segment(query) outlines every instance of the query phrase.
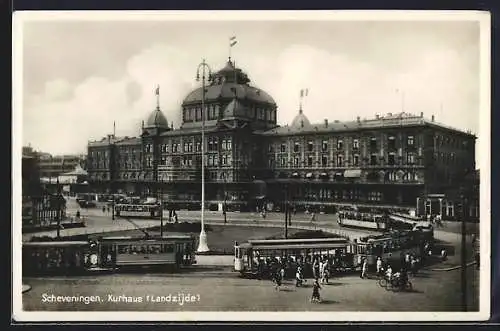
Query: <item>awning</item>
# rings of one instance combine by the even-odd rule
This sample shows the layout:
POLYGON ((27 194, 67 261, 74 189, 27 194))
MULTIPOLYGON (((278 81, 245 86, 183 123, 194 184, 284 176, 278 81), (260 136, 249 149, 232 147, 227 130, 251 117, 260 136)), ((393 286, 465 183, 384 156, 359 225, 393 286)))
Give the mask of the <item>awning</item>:
POLYGON ((313 174, 311 173, 307 173, 306 176, 306 178, 312 178, 313 176, 313 174))
POLYGON ((344 173, 342 172, 336 172, 335 175, 337 177, 343 177, 344 173))
POLYGON ((349 178, 356 178, 361 177, 361 173, 362 173, 360 169, 355 169, 351 170, 346 170, 344 173, 344 177, 349 178))
POLYGON ((299 177, 299 174, 297 172, 293 172, 295 173, 292 173, 291 177, 299 177))
POLYGON ((326 172, 322 172, 321 174, 320 172, 320 177, 328 177, 328 174, 326 172))
POLYGON ((257 200, 261 200, 265 198, 265 195, 258 195, 260 196, 255 196, 254 199, 257 200))

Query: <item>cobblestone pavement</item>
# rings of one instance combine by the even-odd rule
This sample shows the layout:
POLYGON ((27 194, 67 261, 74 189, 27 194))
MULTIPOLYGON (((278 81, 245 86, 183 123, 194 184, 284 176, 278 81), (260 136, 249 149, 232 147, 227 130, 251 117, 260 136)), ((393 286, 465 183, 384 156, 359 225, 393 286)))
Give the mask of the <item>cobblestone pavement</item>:
MULTIPOLYGON (((460 270, 445 272, 424 271, 421 275, 410 278, 415 289, 410 292, 392 292, 380 287, 375 279, 360 279, 358 275, 346 275, 332 279, 330 285, 324 285, 321 291, 323 302, 319 304, 309 303, 312 290, 309 283, 305 288, 296 288, 291 280, 285 281, 281 290, 276 291, 270 281, 241 279, 227 267, 198 267, 196 271, 186 271, 180 274, 118 274, 77 277, 27 278, 22 281, 33 288, 22 295, 24 310, 65 311, 215 311, 219 310, 235 311, 460 311, 460 270), (55 303, 43 302, 44 294, 60 296, 99 296, 101 302, 86 304, 82 302, 76 303, 55 303), (152 302, 146 296, 178 296, 178 293, 196 296, 195 302, 181 304, 170 302, 152 302), (123 295, 136 298, 141 297, 143 301, 139 303, 111 302, 107 295, 116 296, 123 295)), ((478 311, 478 271, 471 267, 466 270, 470 281, 468 288, 468 311, 478 311)))

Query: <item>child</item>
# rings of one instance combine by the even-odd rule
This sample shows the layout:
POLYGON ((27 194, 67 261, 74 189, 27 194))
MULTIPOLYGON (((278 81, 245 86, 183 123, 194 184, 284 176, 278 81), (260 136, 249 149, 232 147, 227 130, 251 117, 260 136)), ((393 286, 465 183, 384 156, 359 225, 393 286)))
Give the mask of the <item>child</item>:
POLYGON ((320 296, 319 291, 321 288, 319 283, 318 278, 316 278, 314 283, 313 284, 313 290, 311 300, 311 302, 321 302, 321 300, 320 296))

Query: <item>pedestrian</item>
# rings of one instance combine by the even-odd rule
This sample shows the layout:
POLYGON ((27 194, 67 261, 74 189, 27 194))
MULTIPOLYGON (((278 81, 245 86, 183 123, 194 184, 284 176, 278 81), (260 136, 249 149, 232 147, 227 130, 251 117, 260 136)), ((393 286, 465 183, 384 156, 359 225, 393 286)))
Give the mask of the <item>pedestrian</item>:
POLYGON ((382 263, 383 265, 381 257, 379 257, 377 258, 376 267, 377 271, 377 275, 380 276, 382 271, 382 263))
POLYGON ((368 266, 367 259, 364 259, 362 266, 362 269, 360 277, 361 279, 365 279, 367 276, 367 270, 368 266))
POLYGON ((447 259, 447 253, 445 248, 444 247, 441 251, 441 255, 442 261, 446 261, 447 259))
POLYGON ((315 220, 315 212, 312 212, 311 215, 311 222, 314 222, 315 220))
POLYGON ((317 279, 318 277, 319 279, 319 262, 317 258, 314 258, 313 265, 312 264, 313 278, 317 279))
POLYGON ((105 206, 103 206, 102 209, 103 214, 105 214, 106 210, 105 206))
POLYGON ((313 290, 311 298, 311 302, 321 302, 320 294, 319 291, 321 288, 321 287, 317 278, 316 278, 314 283, 313 284, 313 290))

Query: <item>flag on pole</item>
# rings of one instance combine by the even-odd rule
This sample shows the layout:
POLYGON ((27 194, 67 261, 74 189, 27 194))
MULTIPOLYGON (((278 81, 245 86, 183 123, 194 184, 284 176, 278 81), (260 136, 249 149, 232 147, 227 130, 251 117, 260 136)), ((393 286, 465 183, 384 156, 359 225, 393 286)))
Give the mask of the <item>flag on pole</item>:
POLYGON ((159 85, 158 85, 155 91, 155 95, 157 95, 157 97, 160 93, 160 89, 159 85))
POLYGON ((230 41, 230 47, 232 47, 237 44, 236 36, 234 36, 229 39, 230 41))
POLYGON ((305 96, 308 96, 308 89, 306 89, 305 92, 305 96))
POLYGON ((302 88, 300 91, 300 97, 302 98, 304 95, 304 91, 302 88))

